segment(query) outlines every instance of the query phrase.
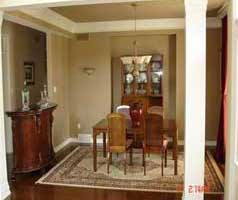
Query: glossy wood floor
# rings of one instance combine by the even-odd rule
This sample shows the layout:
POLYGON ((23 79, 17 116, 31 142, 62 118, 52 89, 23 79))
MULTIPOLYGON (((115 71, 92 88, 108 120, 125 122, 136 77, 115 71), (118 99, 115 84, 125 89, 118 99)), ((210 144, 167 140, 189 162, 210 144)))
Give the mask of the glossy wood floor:
MULTIPOLYGON (((181 200, 183 194, 179 193, 157 193, 149 192, 127 191, 106 190, 98 189, 87 189, 83 188, 67 187, 36 185, 33 183, 40 178, 43 172, 35 172, 35 173, 24 175, 18 175, 16 181, 10 183, 11 190, 12 194, 9 200, 70 200, 181 200)), ((76 144, 71 144, 64 149, 58 153, 56 160, 59 161, 76 147, 76 144)), ((205 200, 222 200, 222 196, 218 195, 205 195, 205 200)), ((10 169, 11 163, 11 158, 9 158, 8 165, 10 169)))

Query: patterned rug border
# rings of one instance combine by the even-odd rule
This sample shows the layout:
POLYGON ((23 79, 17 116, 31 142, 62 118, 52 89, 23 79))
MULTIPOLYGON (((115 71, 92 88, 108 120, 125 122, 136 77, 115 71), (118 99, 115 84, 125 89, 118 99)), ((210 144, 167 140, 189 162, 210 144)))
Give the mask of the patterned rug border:
MULTIPOLYGON (((81 148, 80 146, 76 148, 63 159, 55 166, 48 171, 48 172, 35 182, 35 184, 40 185, 46 185, 59 186, 84 188, 91 189, 103 189, 107 190, 111 189, 111 190, 130 191, 139 191, 146 192, 171 193, 183 193, 183 189, 182 191, 178 190, 164 190, 146 189, 141 189, 135 188, 137 189, 131 188, 123 188, 113 187, 99 186, 85 185, 73 184, 57 183, 43 182, 44 179, 55 170, 59 167, 69 158, 77 151, 81 148)), ((206 151, 207 154, 210 159, 213 159, 213 161, 211 161, 213 166, 215 171, 219 173, 218 175, 217 175, 223 187, 224 185, 224 180, 223 176, 212 156, 210 152, 211 151, 206 151), (214 167, 214 164, 215 165, 217 166, 214 167), (220 179, 222 179, 223 177, 223 180, 220 179)), ((224 194, 224 192, 205 192, 205 194, 224 194)))

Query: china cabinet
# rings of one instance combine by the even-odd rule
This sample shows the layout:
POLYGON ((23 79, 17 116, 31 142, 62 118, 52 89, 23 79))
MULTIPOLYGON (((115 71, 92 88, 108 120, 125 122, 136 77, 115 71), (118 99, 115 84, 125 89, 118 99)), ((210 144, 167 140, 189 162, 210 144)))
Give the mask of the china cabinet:
POLYGON ((122 77, 121 84, 122 82, 122 104, 129 105, 135 102, 140 102, 143 106, 143 110, 146 111, 148 107, 153 106, 163 106, 163 91, 162 87, 163 75, 163 57, 160 53, 159 55, 153 55, 149 63, 141 63, 137 64, 138 74, 136 77, 133 72, 135 65, 133 64, 123 64, 121 69, 122 77))

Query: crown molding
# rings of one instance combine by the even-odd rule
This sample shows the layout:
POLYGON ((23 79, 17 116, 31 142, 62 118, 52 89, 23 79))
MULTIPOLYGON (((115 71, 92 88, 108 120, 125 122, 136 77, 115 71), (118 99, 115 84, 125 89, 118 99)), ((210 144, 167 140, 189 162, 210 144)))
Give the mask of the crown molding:
POLYGON ((222 19, 223 18, 227 15, 228 11, 228 7, 229 3, 226 1, 223 5, 218 11, 217 16, 218 14, 218 18, 222 19))
MULTIPOLYGON (((82 22, 76 23, 65 17, 48 8, 43 8, 33 9, 25 8, 23 9, 19 9, 18 13, 19 12, 38 20, 44 22, 48 28, 52 27, 54 31, 58 26, 58 32, 73 34, 84 33, 111 32, 126 31, 134 31, 134 20, 107 21, 97 22, 82 22)), ((185 18, 162 18, 160 19, 145 19, 137 20, 137 31, 160 30, 176 30, 185 28, 185 18)), ((207 18, 207 28, 217 28, 221 27, 221 20, 218 18, 207 18)), ((9 16, 12 12, 6 12, 9 13, 6 19, 10 19, 10 21, 18 22, 25 24, 29 24, 26 19, 20 19, 21 15, 17 17, 9 16)), ((49 29, 45 30, 41 23, 41 27, 36 28, 39 29, 43 29, 46 33, 49 29)), ((33 26, 37 26, 36 22, 33 26)), ((32 25, 29 26, 33 28, 32 25)))
MULTIPOLYGON (((76 33, 86 33, 107 32, 128 31, 134 31, 134 21, 132 20, 123 20, 121 21, 109 21, 99 22, 77 23, 77 25, 76 25, 73 32, 76 33)), ((168 18, 166 19, 157 19, 141 20, 137 20, 137 31, 158 30, 169 30, 184 29, 185 27, 185 19, 183 18, 168 18)), ((217 18, 207 18, 207 28, 220 28, 221 26, 221 20, 217 18)))
MULTIPOLYGON (((39 0, 1 0, 0 3, 0 9, 7 10, 11 10, 18 9, 22 7, 29 7, 33 8, 50 7, 66 6, 79 5, 86 5, 97 4, 116 3, 123 3, 138 2, 142 2, 145 0, 39 0)), ((155 0, 150 0, 153 1, 157 1, 155 0)))
POLYGON ((31 16, 35 18, 46 22, 54 25, 71 33, 72 33, 76 23, 65 17, 52 10, 48 8, 36 8, 38 9, 33 8, 29 9, 30 8, 21 8, 23 9, 19 9, 19 11, 26 14, 31 16))
POLYGON ((4 13, 3 17, 4 19, 4 20, 19 24, 36 30, 46 33, 51 33, 66 37, 67 38, 72 38, 73 36, 73 34, 67 34, 61 31, 57 30, 52 26, 52 29, 51 27, 47 27, 42 25, 40 25, 31 21, 15 15, 8 13, 4 13))

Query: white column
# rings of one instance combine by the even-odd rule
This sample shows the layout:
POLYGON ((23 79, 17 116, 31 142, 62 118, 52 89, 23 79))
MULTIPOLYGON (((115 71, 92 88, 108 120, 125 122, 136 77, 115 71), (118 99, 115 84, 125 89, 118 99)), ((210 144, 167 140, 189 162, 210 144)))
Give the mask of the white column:
POLYGON ((185 73, 186 79, 185 110, 185 165, 184 188, 183 200, 202 200, 205 196, 201 190, 204 185, 204 174, 205 152, 205 106, 206 98, 205 100, 206 90, 206 20, 207 0, 185 0, 186 24, 186 68, 185 73))
POLYGON ((0 199, 3 199, 7 197, 10 193, 7 177, 6 157, 5 140, 5 132, 4 113, 4 105, 3 98, 4 100, 3 93, 3 71, 2 52, 2 39, 1 41, 2 35, 2 30, 3 16, 3 12, 0 12, 0 199))
POLYGON ((226 148, 226 154, 225 177, 225 200, 238 200, 238 192, 237 188, 238 182, 238 146, 237 148, 238 142, 238 47, 237 49, 238 42, 237 37, 238 39, 238 24, 236 24, 236 20, 238 17, 238 4, 237 0, 229 0, 228 17, 228 75, 228 97, 227 101, 228 105, 227 120, 227 125, 226 148))

